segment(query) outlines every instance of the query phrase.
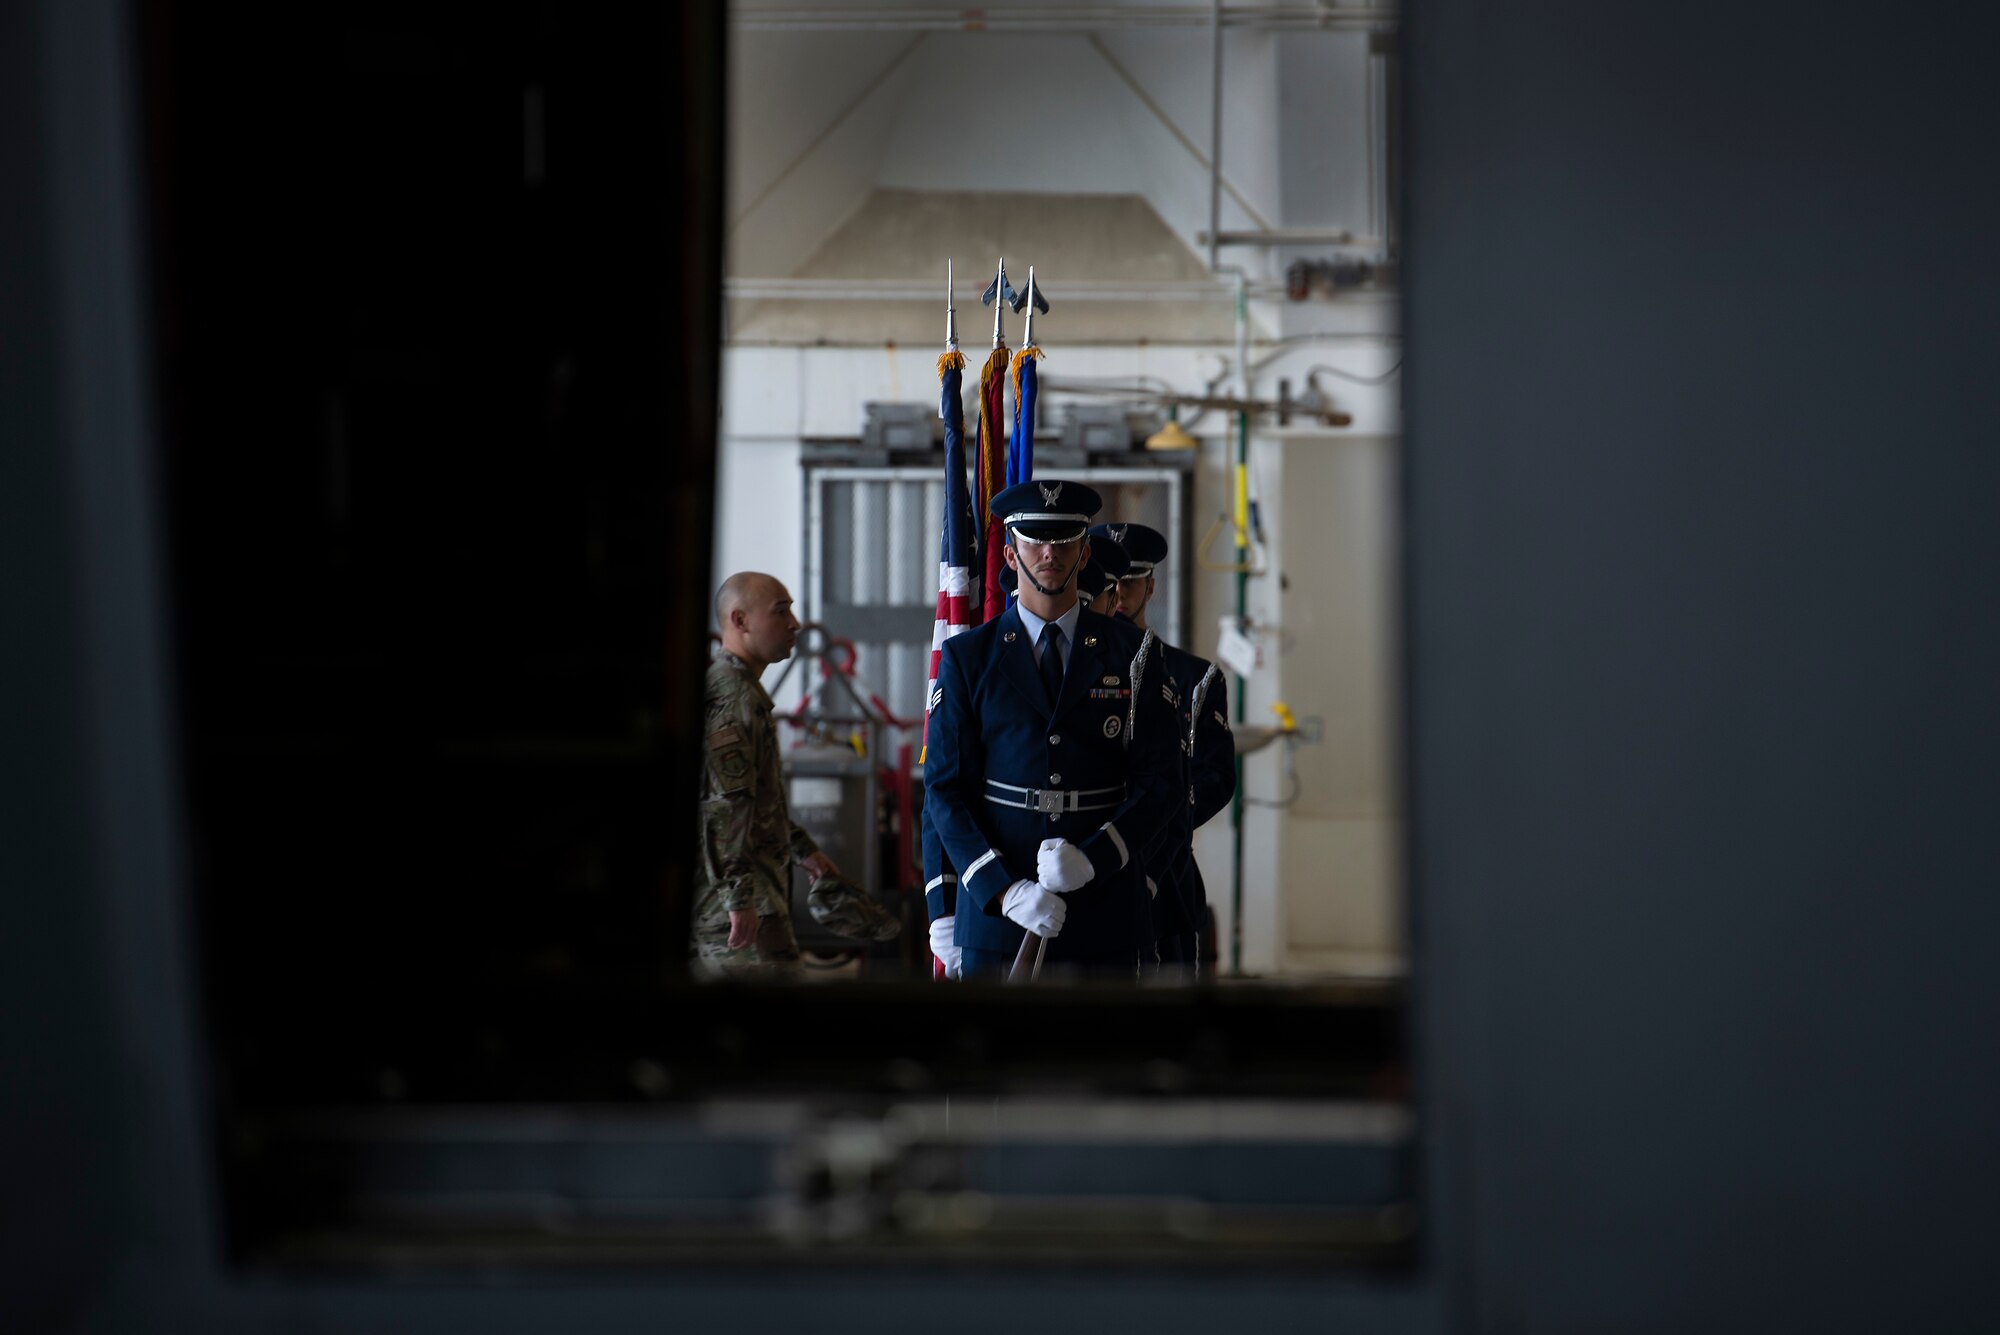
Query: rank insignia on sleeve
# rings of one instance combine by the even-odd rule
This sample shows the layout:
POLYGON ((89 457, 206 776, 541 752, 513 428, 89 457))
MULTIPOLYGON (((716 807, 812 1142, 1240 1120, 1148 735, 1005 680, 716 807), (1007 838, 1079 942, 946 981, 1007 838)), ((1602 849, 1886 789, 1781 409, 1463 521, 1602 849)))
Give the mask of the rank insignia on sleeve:
POLYGON ((943 693, 941 688, 933 690, 927 701, 926 713, 932 712, 941 702, 943 693))

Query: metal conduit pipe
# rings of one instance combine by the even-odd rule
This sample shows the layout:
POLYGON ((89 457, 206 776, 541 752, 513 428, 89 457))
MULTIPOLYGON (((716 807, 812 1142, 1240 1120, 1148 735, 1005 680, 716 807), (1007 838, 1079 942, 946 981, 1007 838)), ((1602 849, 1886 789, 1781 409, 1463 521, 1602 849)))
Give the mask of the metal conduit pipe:
POLYGON ((1357 248, 1380 250, 1386 243, 1379 237, 1357 235, 1349 230, 1293 229, 1275 228, 1260 230, 1197 232, 1197 242, 1209 245, 1212 252, 1217 246, 1242 247, 1316 246, 1357 248))
MULTIPOLYGON (((972 10, 944 7, 859 9, 829 6, 731 6, 728 23, 738 31, 816 31, 1081 32, 1134 28, 1194 27, 1216 22, 1200 5, 1157 4, 1125 6, 1051 6, 972 10)), ((1401 11, 1392 7, 1263 4, 1232 6, 1220 15, 1223 25, 1254 30, 1321 31, 1379 30, 1396 27, 1401 11)))
MULTIPOLYGON (((1219 259, 1223 84, 1222 9, 1220 0, 1210 0, 1211 88, 1210 205, 1207 237, 1209 269, 1219 278, 1223 274, 1219 259)), ((1231 803, 1230 933, 1229 974, 1242 974, 1243 907, 1244 903, 1243 756, 1238 753, 1235 763, 1235 788, 1231 803)), ((1240 400, 1249 399, 1248 330, 1248 273, 1239 266, 1232 266, 1235 282, 1235 360, 1240 400)), ((1247 475, 1248 412, 1235 413, 1236 459, 1233 477, 1235 508, 1240 508, 1247 475)), ((1240 626, 1246 616, 1247 592, 1245 540, 1240 517, 1236 525, 1235 615, 1240 626)), ((1247 680, 1238 673, 1232 689, 1235 723, 1243 723, 1247 680)), ((1209 927, 1213 931, 1213 910, 1211 905, 1209 927)))
POLYGON ((1221 142, 1221 121, 1223 70, 1221 38, 1221 0, 1210 0, 1209 22, 1212 69, 1211 92, 1211 128, 1209 162, 1210 168, 1208 248, 1208 267, 1213 274, 1218 268, 1218 238, 1220 234, 1221 142))
MULTIPOLYGON (((1247 410, 1236 411, 1234 495, 1236 547, 1235 614, 1240 627, 1247 618, 1248 539, 1246 521, 1248 472, 1247 459, 1250 416, 1247 410)), ((1230 971, 1234 976, 1242 974, 1244 884, 1243 879, 1244 835, 1243 757, 1237 756, 1236 785, 1232 800, 1232 894, 1230 971)), ((1236 358, 1239 398, 1246 403, 1252 399, 1253 371, 1248 356, 1248 285, 1244 273, 1237 271, 1236 358)), ((1246 720, 1247 678, 1237 675, 1232 693, 1234 722, 1239 728, 1246 720)))
MULTIPOLYGON (((905 280, 872 280, 833 278, 744 278, 724 279, 724 297, 735 300, 868 301, 935 301, 935 284, 905 280)), ((1115 280, 1063 282, 1058 298, 1067 303, 1199 302, 1231 299, 1236 289, 1232 282, 1198 280, 1115 280)), ((1284 297, 1287 287, 1279 281, 1251 284, 1253 297, 1284 297)), ((953 286, 954 294, 976 297, 985 289, 978 283, 953 286)))

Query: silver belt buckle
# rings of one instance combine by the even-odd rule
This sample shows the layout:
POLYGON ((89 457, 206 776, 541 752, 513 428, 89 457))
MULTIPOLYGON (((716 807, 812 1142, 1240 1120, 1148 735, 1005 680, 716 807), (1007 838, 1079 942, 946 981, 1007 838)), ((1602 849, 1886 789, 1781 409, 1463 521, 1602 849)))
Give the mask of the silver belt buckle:
POLYGON ((1064 793, 1059 790, 1038 790, 1030 790, 1031 808, 1041 814, 1062 813, 1065 809, 1063 803, 1064 793))

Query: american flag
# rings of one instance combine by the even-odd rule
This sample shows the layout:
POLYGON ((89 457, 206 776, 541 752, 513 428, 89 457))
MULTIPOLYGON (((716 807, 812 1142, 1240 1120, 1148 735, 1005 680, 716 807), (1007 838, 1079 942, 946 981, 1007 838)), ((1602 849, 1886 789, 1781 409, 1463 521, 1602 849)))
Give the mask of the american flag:
POLYGON ((975 516, 967 489, 961 395, 964 355, 954 349, 944 354, 938 362, 941 383, 940 414, 944 424, 944 509, 939 569, 939 584, 925 708, 926 748, 929 717, 940 697, 937 681, 944 641, 971 628, 981 620, 972 569, 975 516))

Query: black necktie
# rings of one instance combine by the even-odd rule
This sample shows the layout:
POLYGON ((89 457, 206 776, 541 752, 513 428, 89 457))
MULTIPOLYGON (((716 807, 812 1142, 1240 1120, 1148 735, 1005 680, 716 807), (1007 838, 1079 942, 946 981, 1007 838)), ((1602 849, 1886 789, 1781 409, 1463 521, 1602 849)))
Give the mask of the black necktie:
POLYGON ((1053 623, 1045 623, 1040 640, 1041 649, 1040 672, 1051 708, 1056 703, 1060 692, 1064 670, 1060 652, 1062 637, 1062 631, 1053 623))

